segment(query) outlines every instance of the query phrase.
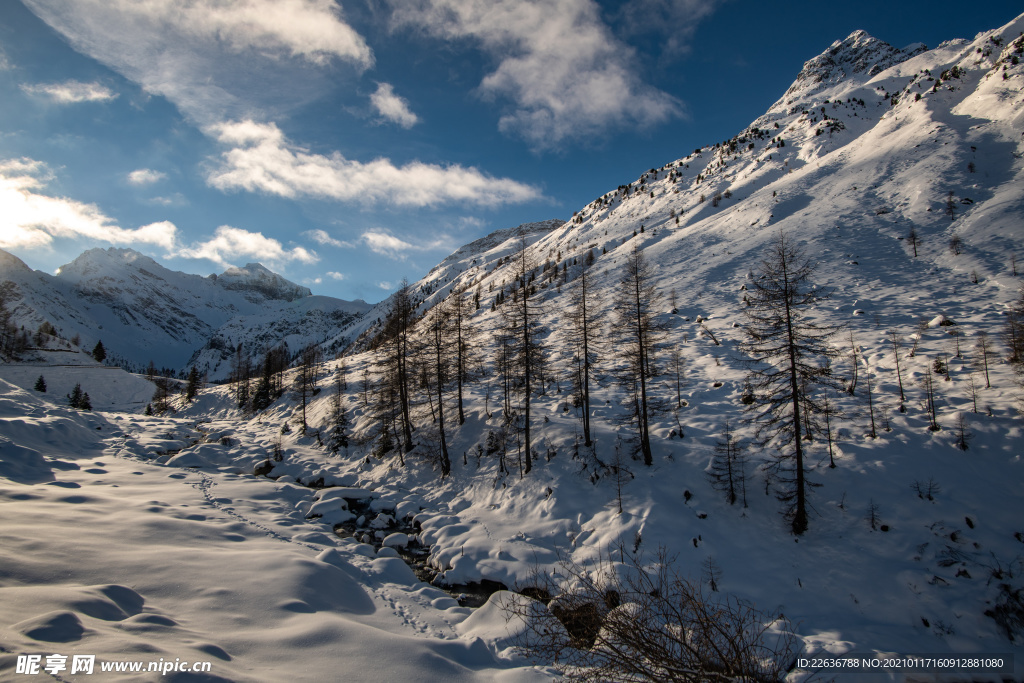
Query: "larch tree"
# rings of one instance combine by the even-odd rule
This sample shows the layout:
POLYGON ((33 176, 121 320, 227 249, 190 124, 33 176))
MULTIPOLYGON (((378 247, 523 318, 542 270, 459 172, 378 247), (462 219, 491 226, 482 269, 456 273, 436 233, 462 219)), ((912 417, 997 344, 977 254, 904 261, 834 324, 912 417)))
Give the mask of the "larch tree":
POLYGON ((300 353, 298 369, 293 382, 294 389, 299 393, 302 413, 302 434, 306 433, 307 426, 306 410, 309 400, 316 388, 318 367, 322 359, 322 351, 318 345, 312 343, 304 347, 300 353))
POLYGON ((639 449, 647 466, 654 464, 649 429, 650 418, 654 410, 654 403, 649 384, 657 373, 655 357, 665 332, 664 324, 658 320, 655 312, 659 301, 654 273, 642 250, 635 244, 627 257, 616 298, 615 309, 614 331, 620 343, 619 351, 626 362, 624 370, 620 376, 620 383, 626 387, 639 439, 639 449))
POLYGON ((342 365, 335 374, 334 385, 334 392, 331 397, 330 430, 328 441, 328 448, 332 454, 336 454, 343 448, 347 449, 349 445, 348 436, 348 421, 344 401, 344 394, 346 385, 344 368, 342 365))
POLYGON ((201 379, 197 367, 193 365, 190 369, 187 379, 185 389, 185 402, 190 403, 196 396, 200 389, 201 379))
POLYGON ((747 508, 745 461, 743 453, 743 446, 736 438, 730 424, 727 420, 722 427, 722 439, 716 442, 712 459, 706 471, 710 483, 715 490, 725 495, 726 501, 731 505, 742 499, 743 506, 747 508))
POLYGON ((235 348, 232 360, 229 378, 235 385, 235 397, 237 406, 242 409, 246 409, 250 405, 251 389, 250 383, 252 374, 252 363, 241 342, 235 348))
POLYGON ((405 452, 413 449, 409 391, 410 383, 409 361, 411 353, 409 337, 414 309, 408 281, 404 279, 393 296, 390 308, 384 323, 384 329, 380 338, 381 363, 388 383, 395 391, 402 423, 402 446, 405 452))
POLYGON ((591 286, 589 280, 588 266, 584 264, 570 291, 569 328, 573 366, 573 383, 582 413, 582 425, 585 446, 590 447, 592 443, 590 424, 591 403, 590 398, 590 387, 593 365, 596 361, 594 330, 594 313, 591 286))
POLYGON ((444 389, 451 373, 452 343, 458 341, 451 339, 452 325, 451 304, 447 299, 434 306, 425 322, 426 332, 425 361, 424 368, 432 375, 433 389, 436 393, 441 472, 443 477, 447 477, 451 471, 451 464, 447 444, 444 405, 444 389))
POLYGON ((902 373, 900 363, 900 351, 903 346, 903 342, 902 337, 896 329, 892 328, 887 331, 890 338, 893 349, 895 364, 900 392, 900 404, 899 408, 900 412, 905 412, 905 408, 903 404, 906 400, 902 379, 902 373))
POLYGON ((508 341, 512 357, 512 364, 522 396, 522 429, 525 458, 524 475, 532 470, 531 414, 531 400, 533 391, 539 387, 538 378, 543 375, 544 354, 540 341, 541 330, 540 321, 541 309, 533 297, 535 286, 531 284, 535 266, 529 254, 525 236, 520 238, 520 249, 518 254, 512 257, 516 264, 515 280, 513 284, 513 301, 502 305, 504 335, 508 341))
POLYGON ((802 250, 781 232, 769 247, 749 296, 750 304, 745 310, 747 317, 746 340, 740 347, 750 358, 747 377, 754 391, 754 400, 747 408, 757 420, 756 441, 763 448, 773 444, 778 450, 774 463, 777 479, 787 487, 777 495, 787 506, 786 512, 794 534, 803 534, 808 527, 805 455, 801 437, 802 411, 806 408, 820 414, 819 401, 813 394, 822 386, 836 390, 843 388, 828 370, 829 362, 837 352, 828 342, 838 331, 839 327, 812 322, 805 312, 831 294, 814 285, 811 280, 815 267, 802 250))
MULTIPOLYGON (((460 425, 465 424, 464 389, 477 365, 477 355, 475 351, 476 329, 470 322, 471 309, 465 295, 467 290, 463 288, 455 289, 449 299, 449 311, 450 333, 453 342, 454 362, 455 366, 453 372, 456 384, 458 419, 460 425)), ((480 286, 474 294, 475 310, 479 310, 480 286)))

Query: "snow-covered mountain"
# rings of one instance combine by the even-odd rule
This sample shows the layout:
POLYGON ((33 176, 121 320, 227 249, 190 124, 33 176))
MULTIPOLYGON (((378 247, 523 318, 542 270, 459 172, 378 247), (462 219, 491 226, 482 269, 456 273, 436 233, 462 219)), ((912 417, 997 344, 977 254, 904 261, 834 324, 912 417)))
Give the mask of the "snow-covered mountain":
MULTIPOLYGON (((506 428, 501 382, 483 373, 466 384, 466 423, 452 419, 452 390, 443 399, 452 472, 442 479, 437 468, 438 401, 423 373, 410 385, 414 449, 381 451, 375 441, 382 419, 372 394, 381 366, 358 344, 345 360, 351 445, 335 457, 297 427, 303 414, 319 436, 330 428, 332 390, 320 391, 302 411, 293 391, 254 416, 239 410, 231 387, 210 387, 175 416, 122 415, 90 421, 26 390, 0 383, 1 412, 11 436, 0 455, 20 456, 18 477, 95 490, 115 479, 131 494, 133 524, 87 525, 88 543, 103 547, 131 534, 133 568, 122 582, 190 631, 172 631, 160 642, 216 648, 229 674, 270 659, 266 648, 304 644, 311 672, 329 671, 321 638, 305 638, 315 618, 405 624, 410 637, 393 646, 403 653, 442 642, 470 679, 487 679, 491 668, 519 667, 496 599, 471 615, 411 576, 384 542, 397 520, 414 515, 438 585, 490 580, 521 588, 563 556, 590 568, 664 547, 679 569, 711 594, 735 596, 789 619, 771 626, 793 631, 802 654, 883 653, 1010 653, 1024 655, 1009 633, 1024 615, 1020 383, 1003 340, 1008 310, 1020 300, 1024 232, 1024 16, 971 39, 899 50, 858 31, 809 62, 780 100, 731 139, 698 148, 605 192, 566 220, 502 230, 457 251, 410 288, 420 314, 455 292, 481 301, 469 314, 477 359, 488 368, 497 355, 502 292, 509 296, 522 236, 534 264, 547 384, 531 398, 535 469, 522 475, 514 435, 502 462, 498 437, 506 428), (834 392, 834 434, 805 443, 812 513, 808 531, 796 538, 780 514, 778 483, 762 467, 774 453, 748 448, 746 503, 732 505, 709 484, 707 470, 727 419, 737 440, 749 446, 755 427, 743 401, 747 368, 738 349, 751 280, 780 231, 817 263, 813 283, 835 290, 808 312, 815 321, 844 325, 833 372, 849 381, 855 367, 862 380, 854 392, 834 392), (631 458, 629 392, 613 376, 624 363, 610 326, 627 256, 636 246, 652 266, 666 337, 653 365, 665 369, 669 349, 678 351, 683 378, 660 374, 649 391, 671 405, 651 421, 653 465, 631 458), (568 396, 567 294, 587 259, 599 357, 592 394, 593 450, 580 444, 579 410, 568 396), (61 420, 91 461, 102 455, 109 468, 60 466, 48 429, 61 420), (221 554, 215 563, 183 552, 159 557, 163 574, 134 582, 168 538, 183 545, 201 537, 221 554), (235 638, 220 611, 236 623, 290 624, 304 636, 269 642, 235 638), (337 604, 338 568, 366 591, 365 603, 337 604), (271 600, 245 592, 253 565, 278 592, 271 600), (178 514, 170 535, 150 538, 132 531, 163 523, 178 514), (218 610, 205 610, 196 596, 222 595, 218 610), (357 529, 341 540, 329 533, 341 521, 357 529), (231 556, 226 580, 220 575, 226 547, 244 547, 231 556), (159 466, 196 468, 166 476, 159 466), (273 483, 247 474, 269 468, 273 483), (906 340, 894 353, 891 329, 906 340)), ((14 635, 2 643, 7 652, 27 651, 33 633, 79 618, 92 637, 124 637, 121 630, 82 613, 81 597, 118 558, 91 553, 68 579, 77 593, 45 593, 51 573, 24 568, 22 584, 39 589, 11 598, 14 635)), ((36 519, 64 499, 72 520, 121 504, 122 494, 63 497, 57 489, 41 483, 42 492, 3 509, 15 523, 12 555, 68 566, 65 535, 48 546, 38 543, 36 519)), ((232 298, 234 318, 196 359, 210 364, 257 329, 271 345, 290 331, 274 327, 278 299, 265 299, 257 312, 232 298)), ((385 302, 351 325, 320 320, 327 346, 370 335, 389 305, 385 302)), ((46 304, 45 277, 6 259, 25 303, 28 292, 46 304)), ((90 305, 89 292, 120 292, 123 285, 94 271, 75 300, 90 305)), ((838 675, 842 680, 898 680, 918 675, 890 670, 838 675)), ((207 281, 204 311, 236 292, 207 281)), ((374 650, 375 631, 360 631, 356 657, 374 650)), ((424 659, 425 670, 450 679, 445 659, 424 659)), ((295 673, 267 668, 264 679, 285 680, 295 673)), ((16 379, 28 385, 37 371, 22 370, 16 379)), ((288 302, 298 313, 314 296, 288 302)))
POLYGON ((195 364, 212 379, 224 379, 229 372, 225 361, 240 342, 253 358, 284 341, 293 352, 310 342, 320 343, 334 330, 361 316, 370 307, 361 301, 349 302, 327 297, 313 297, 309 289, 290 282, 256 262, 207 277, 171 271, 149 257, 130 249, 94 249, 87 251, 52 276, 30 268, 13 255, 0 251, 0 280, 12 282, 16 290, 8 308, 13 311, 13 322, 32 330, 48 320, 65 339, 78 335, 84 348, 90 348, 102 339, 112 362, 143 368, 152 360, 158 367, 180 370, 195 364))

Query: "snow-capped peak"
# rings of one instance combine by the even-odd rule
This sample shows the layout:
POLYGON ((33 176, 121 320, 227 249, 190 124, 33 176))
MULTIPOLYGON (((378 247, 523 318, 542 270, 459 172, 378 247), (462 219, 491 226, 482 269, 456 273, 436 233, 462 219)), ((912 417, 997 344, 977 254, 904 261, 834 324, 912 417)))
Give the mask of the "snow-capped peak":
POLYGON ((884 70, 902 62, 926 50, 926 45, 919 43, 910 46, 905 50, 900 50, 862 30, 856 30, 843 40, 837 40, 821 54, 807 61, 793 83, 782 98, 770 109, 768 113, 790 113, 803 107, 804 103, 831 86, 859 79, 866 81, 884 70))
POLYGON ((296 284, 271 271, 259 263, 248 263, 243 268, 231 267, 219 276, 215 275, 211 277, 217 284, 225 289, 247 293, 247 298, 251 298, 250 294, 258 294, 267 299, 287 301, 293 301, 300 298, 311 296, 311 291, 307 288, 296 284))

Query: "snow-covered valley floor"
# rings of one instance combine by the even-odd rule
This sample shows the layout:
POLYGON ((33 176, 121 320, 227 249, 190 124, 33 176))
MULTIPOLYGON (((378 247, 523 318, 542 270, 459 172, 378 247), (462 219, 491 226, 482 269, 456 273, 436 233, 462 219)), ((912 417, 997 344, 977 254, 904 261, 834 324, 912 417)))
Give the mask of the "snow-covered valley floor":
POLYGON ((0 679, 33 679, 14 675, 17 655, 68 655, 67 670, 55 672, 59 680, 207 680, 255 681, 544 680, 548 676, 529 668, 510 669, 480 639, 461 637, 456 628, 470 612, 442 591, 418 582, 400 558, 373 556, 373 547, 333 537, 330 527, 304 518, 314 492, 305 486, 232 472, 239 468, 182 469, 153 462, 154 453, 184 447, 205 435, 188 427, 196 421, 70 411, 36 398, 6 382, 0 382, 0 468, 0 516, 4 558, 0 572, 0 679), (211 662, 210 674, 102 674, 99 662, 157 662, 211 662), (72 655, 96 654, 95 675, 69 675, 72 655))

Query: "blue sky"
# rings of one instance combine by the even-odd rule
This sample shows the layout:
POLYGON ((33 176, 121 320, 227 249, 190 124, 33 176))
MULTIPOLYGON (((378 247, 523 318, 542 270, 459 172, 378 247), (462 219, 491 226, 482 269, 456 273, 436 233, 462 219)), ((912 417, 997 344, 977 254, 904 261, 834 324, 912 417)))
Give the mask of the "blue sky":
POLYGON ((49 273, 90 247, 134 247, 177 270, 205 275, 256 260, 320 294, 378 302, 404 277, 415 281, 453 250, 491 230, 554 217, 564 218, 597 196, 699 146, 729 138, 766 110, 791 83, 804 62, 859 28, 899 48, 920 41, 932 46, 1006 24, 1020 12, 1019 2, 993 1, 966 6, 958 2, 763 3, 710 0, 342 0, 4 0, 0 13, 0 246, 49 273))

